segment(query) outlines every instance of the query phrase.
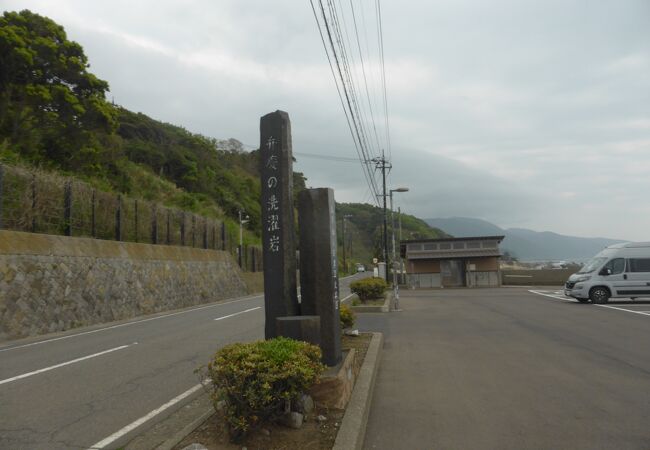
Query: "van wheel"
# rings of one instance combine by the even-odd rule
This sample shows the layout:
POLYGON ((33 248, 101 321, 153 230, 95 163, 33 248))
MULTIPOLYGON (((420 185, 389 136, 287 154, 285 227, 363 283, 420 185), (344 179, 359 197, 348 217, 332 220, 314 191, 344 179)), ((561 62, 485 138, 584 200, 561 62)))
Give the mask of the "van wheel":
POLYGON ((595 287, 590 290, 590 298, 593 304, 603 304, 608 302, 610 296, 609 292, 606 288, 602 287, 595 287))
POLYGON ((581 303, 586 303, 590 300, 587 298, 576 298, 576 300, 577 300, 581 303))

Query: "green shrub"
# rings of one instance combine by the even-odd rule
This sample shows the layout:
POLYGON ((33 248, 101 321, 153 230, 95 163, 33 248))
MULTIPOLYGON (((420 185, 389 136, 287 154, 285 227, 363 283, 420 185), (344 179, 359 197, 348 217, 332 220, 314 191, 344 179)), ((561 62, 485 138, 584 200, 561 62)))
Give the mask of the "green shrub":
POLYGON ((273 421, 282 415, 287 401, 292 401, 314 384, 325 368, 321 363, 321 352, 319 347, 300 341, 281 337, 270 340, 247 343, 239 343, 228 345, 217 352, 207 368, 214 387, 212 398, 215 405, 221 400, 225 400, 224 415, 229 427, 232 439, 236 441, 243 437, 248 431, 267 421, 273 421))
POLYGON ((388 287, 387 283, 382 278, 365 278, 351 283, 350 288, 352 292, 358 295, 359 299, 363 302, 368 300, 382 298, 385 291, 388 287))
POLYGON ((340 309, 340 318, 341 328, 346 329, 344 328, 349 328, 353 327, 356 319, 354 312, 350 308, 350 307, 344 304, 341 304, 340 309))

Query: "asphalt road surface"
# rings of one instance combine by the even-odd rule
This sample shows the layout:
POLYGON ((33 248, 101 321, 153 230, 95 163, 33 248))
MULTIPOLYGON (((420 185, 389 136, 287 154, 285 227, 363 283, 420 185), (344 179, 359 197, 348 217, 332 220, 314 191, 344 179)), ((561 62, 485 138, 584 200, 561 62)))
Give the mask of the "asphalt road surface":
POLYGON ((552 289, 500 288, 421 291, 402 291, 401 302, 402 312, 386 314, 364 314, 357 320, 361 329, 385 332, 385 343, 365 439, 365 449, 554 449, 650 449, 650 302, 611 302, 607 305, 578 304, 552 289))
MULTIPOLYGON (((75 330, 70 333, 45 336, 35 339, 0 343, 0 449, 39 449, 114 448, 139 419, 155 421, 156 417, 148 414, 163 407, 198 384, 194 369, 207 363, 216 350, 229 343, 263 339, 264 313, 262 295, 257 295, 206 305, 192 309, 145 317, 131 321, 75 330)), ((340 298, 349 295, 349 282, 366 274, 340 280, 340 298)))

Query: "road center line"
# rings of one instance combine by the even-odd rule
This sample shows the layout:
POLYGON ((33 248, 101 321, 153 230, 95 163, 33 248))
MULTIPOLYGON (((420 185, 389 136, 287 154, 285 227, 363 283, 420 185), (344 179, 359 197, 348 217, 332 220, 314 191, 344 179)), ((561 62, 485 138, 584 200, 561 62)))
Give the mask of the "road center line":
POLYGON ((242 314, 259 309, 261 309, 261 307, 256 307, 248 309, 239 312, 224 316, 213 319, 216 321, 221 320, 232 317, 242 314))
POLYGON ((65 366, 69 365, 85 360, 103 355, 123 349, 130 347, 131 345, 135 345, 138 343, 136 342, 132 344, 124 345, 107 350, 82 357, 74 359, 73 360, 58 364, 34 371, 27 373, 3 380, 0 380, 0 385, 11 382, 15 381, 45 372, 65 366))
POLYGON ((177 312, 139 320, 129 322, 106 327, 84 332, 64 336, 16 346, 0 349, 0 353, 3 352, 52 342, 81 336, 105 331, 117 328, 124 327, 165 318, 188 313, 195 311, 248 300, 251 300, 263 297, 263 295, 256 295, 258 296, 248 297, 230 301, 207 305, 177 312))
MULTIPOLYGON (((126 434, 135 429, 168 408, 188 397, 203 387, 204 384, 199 384, 179 395, 168 402, 157 408, 128 425, 119 430, 101 441, 88 448, 92 449, 102 449, 108 446, 126 434)), ((209 384, 209 382, 205 383, 205 384, 209 384)))

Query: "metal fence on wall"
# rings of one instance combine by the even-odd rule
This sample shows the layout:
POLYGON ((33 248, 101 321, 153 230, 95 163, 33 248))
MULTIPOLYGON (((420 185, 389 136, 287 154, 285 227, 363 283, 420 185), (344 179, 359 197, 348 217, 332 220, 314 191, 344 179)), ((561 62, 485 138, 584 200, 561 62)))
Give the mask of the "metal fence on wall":
MULTIPOLYGON (((225 250, 237 257, 238 247, 237 237, 229 231, 223 222, 182 210, 166 207, 156 203, 101 191, 83 182, 40 171, 36 171, 0 163, 0 229, 131 242, 185 246, 207 249, 225 250)), ((242 268, 248 271, 262 271, 262 253, 259 247, 245 246, 242 252, 242 268)))

